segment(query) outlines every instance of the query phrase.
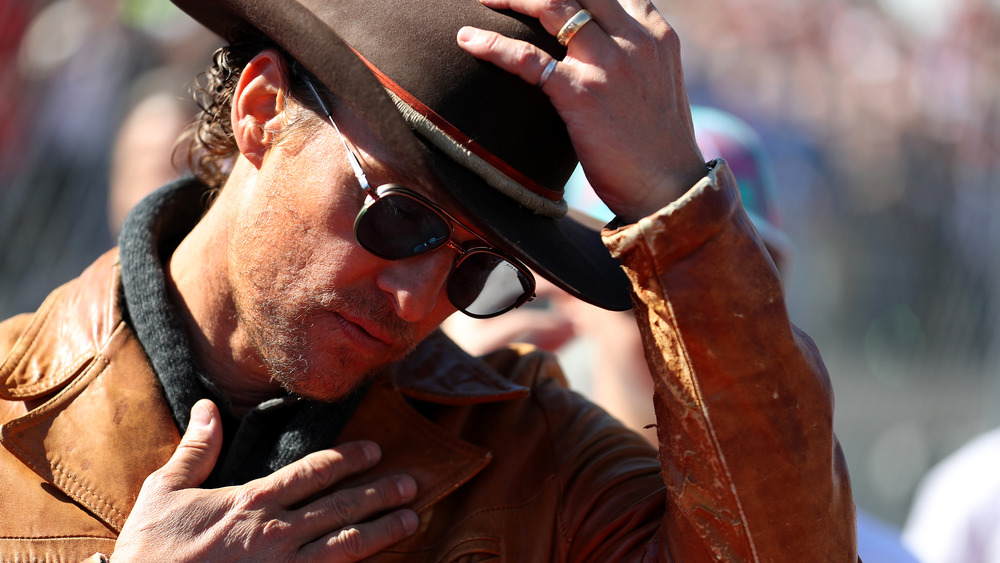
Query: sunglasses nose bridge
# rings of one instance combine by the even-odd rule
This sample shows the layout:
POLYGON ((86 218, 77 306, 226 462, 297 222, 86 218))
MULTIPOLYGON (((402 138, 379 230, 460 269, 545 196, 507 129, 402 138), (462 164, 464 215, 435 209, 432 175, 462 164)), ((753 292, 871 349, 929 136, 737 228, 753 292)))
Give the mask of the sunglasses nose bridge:
POLYGON ((443 246, 454 251, 456 254, 456 260, 462 257, 462 256, 466 251, 464 248, 449 238, 444 244, 443 246))

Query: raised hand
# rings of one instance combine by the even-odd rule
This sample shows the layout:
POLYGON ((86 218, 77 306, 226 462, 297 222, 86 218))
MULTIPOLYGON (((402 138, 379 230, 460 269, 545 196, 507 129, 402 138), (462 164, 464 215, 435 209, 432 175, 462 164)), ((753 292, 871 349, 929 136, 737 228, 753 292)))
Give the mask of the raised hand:
POLYGON ((706 174, 705 163, 695 141, 681 65, 679 40, 674 30, 647 0, 549 0, 479 0, 493 9, 510 9, 539 19, 544 28, 555 36, 567 21, 584 7, 592 13, 593 19, 582 26, 567 44, 568 54, 542 78, 553 57, 533 45, 467 26, 458 32, 458 42, 466 51, 542 87, 566 123, 575 148, 591 184, 610 209, 623 218, 637 220, 677 198, 706 174))
POLYGON ((218 457, 222 439, 222 430, 216 406, 204 399, 193 407, 190 425, 171 459, 147 478, 117 542, 112 561, 217 561, 253 560, 274 562, 287 561, 355 561, 369 556, 413 534, 418 524, 416 513, 405 509, 391 511, 411 500, 416 494, 416 482, 407 475, 388 476, 362 486, 326 492, 340 481, 376 465, 382 453, 374 442, 353 442, 309 455, 263 478, 235 487, 209 490, 196 488, 208 477, 218 457))

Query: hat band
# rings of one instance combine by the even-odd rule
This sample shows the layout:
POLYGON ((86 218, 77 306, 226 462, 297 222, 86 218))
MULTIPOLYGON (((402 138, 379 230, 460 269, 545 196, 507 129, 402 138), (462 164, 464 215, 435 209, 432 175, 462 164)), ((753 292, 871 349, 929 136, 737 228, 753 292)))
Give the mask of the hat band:
POLYGON ((489 185, 537 214, 557 218, 564 217, 569 209, 562 192, 542 186, 505 162, 465 135, 460 130, 417 99, 374 66, 359 53, 359 58, 368 66, 383 85, 408 125, 423 136, 428 141, 447 156, 481 178, 489 185))

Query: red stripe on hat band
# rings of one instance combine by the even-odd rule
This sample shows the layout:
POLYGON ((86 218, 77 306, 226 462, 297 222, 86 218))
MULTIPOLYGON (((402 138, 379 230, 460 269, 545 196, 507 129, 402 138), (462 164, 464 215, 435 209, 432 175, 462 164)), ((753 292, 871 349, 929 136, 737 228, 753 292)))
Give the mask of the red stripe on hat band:
POLYGON ((471 152, 475 154, 502 173, 530 191, 552 201, 563 201, 563 192, 548 188, 538 183, 505 162, 472 139, 466 136, 463 132, 416 98, 376 67, 363 56, 355 50, 358 57, 364 62, 383 85, 452 139, 471 152))

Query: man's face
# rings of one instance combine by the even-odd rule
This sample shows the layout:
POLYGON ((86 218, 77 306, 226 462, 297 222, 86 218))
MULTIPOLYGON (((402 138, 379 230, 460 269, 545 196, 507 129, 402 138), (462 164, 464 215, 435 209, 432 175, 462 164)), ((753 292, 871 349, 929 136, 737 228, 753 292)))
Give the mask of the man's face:
MULTIPOLYGON (((285 139, 271 148, 257 174, 255 183, 236 196, 242 199, 231 228, 228 252, 229 287, 236 309, 238 326, 274 379, 288 390, 310 398, 330 400, 344 396, 377 369, 402 357, 455 310, 442 291, 456 253, 446 248, 406 260, 388 261, 375 257, 357 245, 352 229, 365 196, 348 164, 344 150, 332 126, 320 126, 315 134, 285 139)), ((347 118, 341 127, 354 144, 372 186, 392 181, 413 185, 413 178, 408 177, 356 120, 347 118)))

